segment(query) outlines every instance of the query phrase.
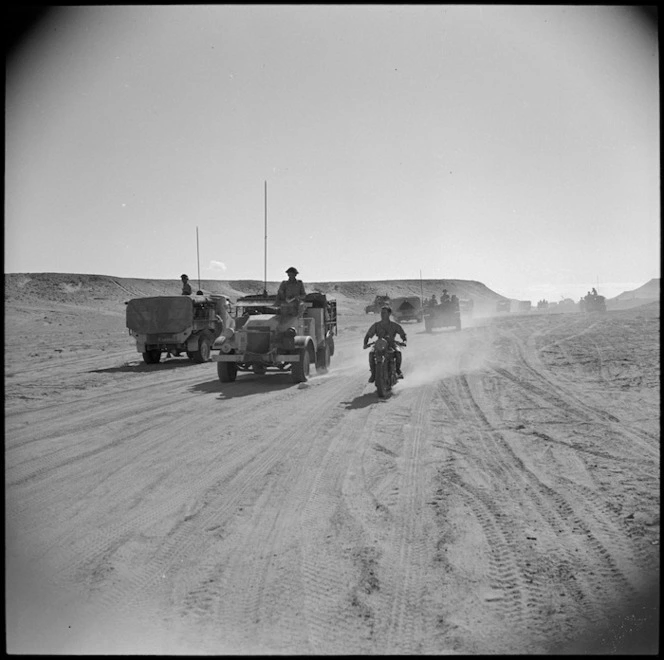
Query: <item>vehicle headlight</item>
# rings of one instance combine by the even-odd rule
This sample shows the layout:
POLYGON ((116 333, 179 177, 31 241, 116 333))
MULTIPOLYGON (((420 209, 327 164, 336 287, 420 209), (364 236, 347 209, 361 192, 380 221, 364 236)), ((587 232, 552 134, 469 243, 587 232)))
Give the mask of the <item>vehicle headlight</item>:
POLYGON ((291 327, 284 332, 285 336, 292 339, 293 338, 297 335, 297 332, 295 328, 291 327))

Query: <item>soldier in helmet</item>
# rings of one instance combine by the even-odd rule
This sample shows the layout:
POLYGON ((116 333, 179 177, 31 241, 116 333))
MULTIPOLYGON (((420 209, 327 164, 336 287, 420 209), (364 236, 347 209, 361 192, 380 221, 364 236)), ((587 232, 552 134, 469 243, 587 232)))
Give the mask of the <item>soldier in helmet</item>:
POLYGON ((281 282, 277 294, 277 303, 297 301, 303 299, 306 295, 305 289, 302 281, 295 278, 299 274, 297 269, 291 266, 286 271, 288 279, 281 282))
MULTIPOLYGON (((381 309, 381 320, 376 322, 370 326, 364 338, 364 348, 367 349, 369 340, 375 335, 380 338, 383 337, 388 341, 388 345, 395 351, 397 374, 398 378, 404 378, 401 369, 402 355, 395 343, 395 337, 398 333, 405 344, 406 340, 406 334, 401 325, 389 319, 393 309, 385 304, 381 309)), ((375 382, 375 357, 373 351, 369 355, 369 360, 371 375, 368 382, 371 383, 375 382)))
POLYGON ((450 296, 448 293, 447 289, 443 289, 441 297, 441 302, 449 302, 450 300, 450 296))
POLYGON ((181 275, 182 285, 182 295, 191 295, 192 293, 192 288, 188 280, 188 275, 184 274, 181 275))

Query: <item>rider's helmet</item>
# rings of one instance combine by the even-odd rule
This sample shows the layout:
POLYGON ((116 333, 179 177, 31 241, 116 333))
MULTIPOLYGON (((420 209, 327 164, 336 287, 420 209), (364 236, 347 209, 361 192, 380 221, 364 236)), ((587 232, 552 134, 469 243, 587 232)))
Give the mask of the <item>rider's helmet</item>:
POLYGON ((188 279, 188 275, 184 274, 182 274, 181 277, 183 279, 188 279))

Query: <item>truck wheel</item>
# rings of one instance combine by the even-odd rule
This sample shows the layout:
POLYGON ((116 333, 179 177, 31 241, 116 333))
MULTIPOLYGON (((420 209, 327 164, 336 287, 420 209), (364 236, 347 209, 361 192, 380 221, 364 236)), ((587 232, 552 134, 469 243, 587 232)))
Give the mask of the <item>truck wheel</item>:
POLYGON ((296 383, 306 382, 308 378, 310 367, 310 360, 309 351, 307 347, 300 349, 299 356, 299 361, 292 363, 291 371, 292 381, 296 383))
POLYGON ((160 349, 151 349, 142 353, 143 359, 146 364, 156 364, 160 362, 161 357, 161 353, 160 349))
POLYGON ((211 338, 207 333, 203 333, 199 338, 198 346, 198 350, 193 353, 193 361, 197 363, 203 363, 209 361, 210 357, 210 352, 212 344, 211 338))
POLYGON ((335 346, 333 337, 329 337, 327 341, 328 341, 329 346, 330 350, 330 356, 334 356, 335 346))
POLYGON ((219 361, 217 364, 217 368, 219 380, 223 383, 228 382, 233 382, 236 380, 237 372, 237 364, 233 362, 223 362, 219 361))
POLYGON ((330 350, 329 346, 326 341, 323 346, 318 349, 316 357, 316 369, 317 373, 327 373, 330 363, 330 350))

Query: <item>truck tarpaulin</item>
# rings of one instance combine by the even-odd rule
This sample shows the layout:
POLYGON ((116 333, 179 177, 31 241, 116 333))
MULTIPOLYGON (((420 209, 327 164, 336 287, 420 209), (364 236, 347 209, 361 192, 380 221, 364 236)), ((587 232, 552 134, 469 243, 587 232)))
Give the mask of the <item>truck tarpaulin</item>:
POLYGON ((141 334, 162 334, 183 332, 187 327, 191 326, 193 310, 193 300, 187 296, 162 296, 158 297, 133 299, 128 302, 126 312, 126 323, 128 328, 134 332, 141 334))

